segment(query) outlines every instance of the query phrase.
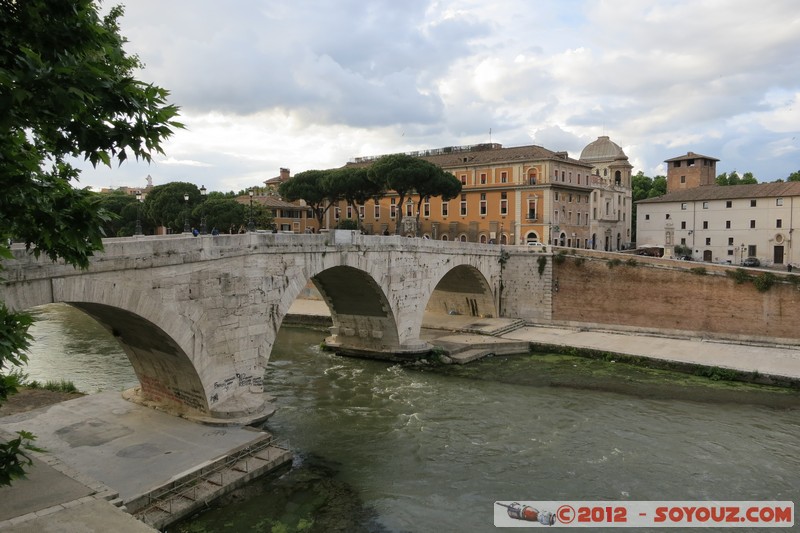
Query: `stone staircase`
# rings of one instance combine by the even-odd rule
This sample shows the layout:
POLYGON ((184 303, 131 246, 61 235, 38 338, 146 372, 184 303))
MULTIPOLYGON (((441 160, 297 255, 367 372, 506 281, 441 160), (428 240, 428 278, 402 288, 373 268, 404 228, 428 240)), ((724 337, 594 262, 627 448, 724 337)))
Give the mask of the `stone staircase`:
POLYGON ((491 339, 491 342, 481 343, 459 343, 451 341, 436 343, 455 364, 465 364, 488 356, 527 353, 530 348, 528 341, 513 341, 511 340, 503 341, 491 339))
POLYGON ((491 332, 491 336, 500 337, 508 333, 516 330, 526 326, 527 322, 521 319, 515 319, 515 320, 496 329, 491 332))
POLYGON ((176 477, 168 483, 152 490, 126 503, 127 511, 143 522, 157 529, 162 529, 204 506, 209 502, 235 489, 256 478, 281 467, 292 461, 292 453, 286 449, 275 445, 270 435, 266 435, 263 439, 240 448, 224 456, 176 477))

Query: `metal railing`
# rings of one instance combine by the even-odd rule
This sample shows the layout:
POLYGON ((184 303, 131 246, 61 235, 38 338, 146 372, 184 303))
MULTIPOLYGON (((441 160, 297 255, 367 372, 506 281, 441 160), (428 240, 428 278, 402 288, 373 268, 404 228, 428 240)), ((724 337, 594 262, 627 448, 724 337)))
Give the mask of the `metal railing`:
POLYGON ((250 470, 250 459, 256 458, 262 463, 268 463, 284 453, 289 451, 287 447, 276 444, 273 438, 269 437, 257 443, 243 448, 202 468, 167 486, 156 489, 147 494, 147 503, 132 513, 142 517, 153 511, 159 511, 169 514, 173 514, 172 503, 177 499, 185 499, 193 502, 198 500, 197 492, 201 483, 205 482, 220 487, 225 485, 224 475, 226 470, 231 470, 247 474, 250 470), (266 457, 258 456, 262 452, 266 452, 266 457), (273 450, 281 450, 272 456, 273 450))

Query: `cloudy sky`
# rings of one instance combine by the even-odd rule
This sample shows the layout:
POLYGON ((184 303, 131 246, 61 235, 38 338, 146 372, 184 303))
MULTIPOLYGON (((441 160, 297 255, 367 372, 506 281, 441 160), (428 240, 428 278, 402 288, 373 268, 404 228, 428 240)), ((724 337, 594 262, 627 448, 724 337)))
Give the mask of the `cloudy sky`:
POLYGON ((111 170, 84 167, 80 185, 96 187, 144 186, 148 174, 156 185, 185 180, 217 191, 241 190, 278 175, 281 166, 295 173, 309 169, 339 167, 354 157, 492 141, 508 146, 535 144, 578 157, 584 145, 604 134, 623 147, 635 169, 651 176, 664 173, 663 160, 692 151, 720 159, 717 171, 753 172, 761 182, 785 177, 800 168, 800 8, 796 0, 491 0, 283 0, 128 0, 121 26, 129 52, 138 54, 146 66, 139 78, 171 90, 171 101, 181 107, 186 130, 173 135, 152 165, 128 162, 111 170))

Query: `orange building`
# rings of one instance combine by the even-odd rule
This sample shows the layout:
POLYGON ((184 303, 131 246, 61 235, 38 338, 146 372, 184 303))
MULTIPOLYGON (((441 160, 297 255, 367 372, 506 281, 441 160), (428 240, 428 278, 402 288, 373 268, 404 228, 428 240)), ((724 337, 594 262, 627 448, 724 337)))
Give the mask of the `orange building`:
MULTIPOLYGON (((428 160, 451 173, 462 182, 462 192, 458 197, 445 202, 439 197, 423 204, 417 225, 417 195, 398 206, 398 196, 390 190, 384 198, 357 207, 357 214, 343 202, 326 213, 326 226, 333 229, 340 219, 358 218, 365 232, 394 234, 397 226, 397 210, 403 209, 403 219, 400 234, 435 239, 488 243, 519 244, 538 242, 575 247, 591 247, 594 242, 590 230, 592 164, 570 158, 566 152, 556 152, 534 145, 507 148, 494 143, 427 150, 410 154, 428 160)), ((361 157, 347 164, 367 166, 378 157, 361 157)))

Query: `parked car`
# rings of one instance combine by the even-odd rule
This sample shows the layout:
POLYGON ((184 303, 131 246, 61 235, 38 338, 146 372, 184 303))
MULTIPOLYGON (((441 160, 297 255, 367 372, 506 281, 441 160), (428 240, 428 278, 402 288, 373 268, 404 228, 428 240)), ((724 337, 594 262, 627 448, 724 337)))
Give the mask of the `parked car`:
POLYGON ((693 261, 693 257, 689 255, 685 255, 677 257, 677 259, 685 261, 693 261))
POLYGON ((760 266, 760 262, 758 258, 754 257, 748 257, 742 261, 741 266, 748 267, 756 267, 760 266))
POLYGON ((541 242, 537 241, 531 241, 527 242, 528 247, 529 246, 538 246, 540 247, 545 245, 541 242))

